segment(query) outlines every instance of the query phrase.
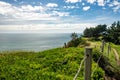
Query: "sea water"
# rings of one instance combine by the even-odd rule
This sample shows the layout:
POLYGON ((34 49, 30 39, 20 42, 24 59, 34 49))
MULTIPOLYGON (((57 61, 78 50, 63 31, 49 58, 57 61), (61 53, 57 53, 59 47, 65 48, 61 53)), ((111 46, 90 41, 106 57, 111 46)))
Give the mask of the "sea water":
POLYGON ((0 33, 0 51, 11 51, 16 50, 31 51, 40 51, 50 49, 59 47, 63 47, 65 42, 67 42, 71 39, 70 37, 70 33, 0 33))

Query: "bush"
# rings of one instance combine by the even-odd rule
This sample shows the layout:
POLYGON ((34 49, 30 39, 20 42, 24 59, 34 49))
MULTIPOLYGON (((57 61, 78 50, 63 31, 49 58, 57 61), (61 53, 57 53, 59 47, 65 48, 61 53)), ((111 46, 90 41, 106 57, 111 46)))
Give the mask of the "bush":
POLYGON ((81 38, 77 38, 77 39, 69 41, 67 44, 67 47, 77 47, 82 41, 82 39, 81 38))

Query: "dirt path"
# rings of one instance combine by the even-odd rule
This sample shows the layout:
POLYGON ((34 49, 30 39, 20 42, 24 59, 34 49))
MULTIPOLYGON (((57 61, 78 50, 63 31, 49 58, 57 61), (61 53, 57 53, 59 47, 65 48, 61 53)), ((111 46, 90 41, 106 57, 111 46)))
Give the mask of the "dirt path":
POLYGON ((118 52, 117 53, 116 49, 112 48, 115 55, 115 59, 116 59, 118 65, 120 65, 120 62, 118 52))
POLYGON ((104 80, 116 80, 116 79, 108 77, 109 76, 104 76, 104 80))

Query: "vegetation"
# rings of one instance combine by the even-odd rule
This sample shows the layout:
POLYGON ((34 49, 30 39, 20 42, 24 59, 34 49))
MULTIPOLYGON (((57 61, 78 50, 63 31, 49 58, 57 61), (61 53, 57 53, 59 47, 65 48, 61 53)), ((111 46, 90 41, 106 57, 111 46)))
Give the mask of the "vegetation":
POLYGON ((102 56, 99 62, 98 63, 101 68, 105 71, 105 76, 106 74, 109 78, 117 80, 120 80, 120 76, 119 78, 120 72, 120 62, 119 58, 120 52, 119 48, 120 46, 119 47, 120 43, 120 21, 116 21, 118 22, 114 22, 111 26, 107 27, 106 25, 99 25, 93 28, 86 28, 84 31, 84 37, 90 38, 87 40, 91 40, 92 41, 88 41, 93 45, 96 46, 97 51, 94 53, 98 53, 96 54, 94 54, 93 57, 95 62, 97 62, 97 60, 98 60, 100 56, 102 56), (104 45, 104 52, 100 53, 100 52, 99 48, 102 47, 100 43, 101 42, 95 41, 97 40, 101 40, 102 38, 105 42, 106 41, 104 45), (109 48, 108 50, 108 46, 110 44, 109 48), (109 49, 109 54, 108 52, 109 49), (94 43, 93 41, 94 39, 94 43), (106 43, 107 42, 109 43, 106 43), (116 44, 118 45, 115 45, 116 44), (98 46, 100 47, 97 47, 98 46))
POLYGON ((111 26, 107 28, 107 25, 103 24, 105 25, 99 25, 95 27, 87 28, 84 30, 84 37, 86 37, 91 38, 95 40, 99 40, 100 35, 105 41, 111 42, 116 44, 120 44, 120 21, 116 21, 118 22, 114 22, 111 26))
POLYGON ((116 22, 114 22, 107 30, 105 36, 104 34, 104 39, 107 41, 117 44, 120 44, 120 21, 116 22))
POLYGON ((106 31, 107 25, 103 24, 105 25, 97 25, 96 27, 86 28, 84 31, 84 37, 90 37, 88 38, 93 37, 94 37, 95 40, 97 40, 99 36, 100 36, 106 31))
POLYGON ((102 43, 99 41, 89 41, 90 44, 94 47, 96 47, 94 49, 93 56, 93 60, 100 65, 98 66, 100 67, 105 71, 105 75, 112 79, 114 78, 115 80, 119 80, 120 79, 119 74, 120 76, 120 60, 119 59, 120 51, 119 47, 120 47, 119 45, 116 45, 112 43, 107 43, 107 41, 104 45, 104 50, 105 51, 101 52, 100 53, 101 49, 100 47, 102 43), (108 46, 109 44, 111 48, 110 49, 108 54, 108 46), (114 49, 115 49, 117 53, 115 53, 119 55, 117 56, 115 55, 114 49), (99 59, 99 63, 98 61, 99 59))
MULTIPOLYGON (((110 77, 115 79, 116 80, 120 80, 120 76, 119 78, 120 73, 120 69, 118 65, 113 65, 113 63, 111 62, 109 57, 104 55, 97 50, 96 50, 94 54, 93 52, 93 58, 96 63, 98 60, 99 59, 98 65, 104 70, 106 75, 110 77), (100 55, 101 57, 99 60, 100 55)), ((115 59, 115 58, 114 57, 114 59, 115 59)), ((115 63, 116 63, 116 62, 115 61, 115 63)))
POLYGON ((76 34, 75 32, 71 34, 72 41, 73 40, 74 40, 78 38, 77 32, 76 34))
MULTIPOLYGON (((74 77, 79 67, 79 65, 84 56, 84 49, 82 48, 74 48, 70 47, 72 48, 59 48, 48 50, 41 52, 7 52, 7 54, 5 54, 5 52, 0 54, 0 80, 72 80, 74 77)), ((104 73, 101 68, 99 68, 95 71, 95 75, 92 76, 92 79, 95 80, 100 79, 98 80, 103 80, 103 75, 104 73)), ((77 78, 79 80, 83 80, 83 76, 84 66, 83 66, 81 71, 77 78)), ((93 69, 95 68, 96 64, 97 63, 93 62, 93 69)))
POLYGON ((83 36, 78 37, 78 34, 76 33, 72 33, 71 36, 72 39, 68 42, 66 46, 69 47, 76 47, 80 46, 78 47, 83 46, 81 47, 89 45, 86 41, 86 40, 81 37, 83 36))

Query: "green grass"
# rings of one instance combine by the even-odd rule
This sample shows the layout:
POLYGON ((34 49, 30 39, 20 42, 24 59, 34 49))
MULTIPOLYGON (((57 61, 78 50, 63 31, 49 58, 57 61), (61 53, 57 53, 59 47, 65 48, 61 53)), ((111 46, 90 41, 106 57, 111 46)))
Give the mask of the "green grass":
POLYGON ((113 48, 115 48, 120 56, 120 45, 111 44, 113 48))
MULTIPOLYGON (((117 52, 120 57, 120 45, 116 45, 112 43, 110 43, 111 49, 109 55, 108 52, 108 47, 109 43, 105 43, 104 50, 104 52, 102 53, 107 59, 108 57, 108 62, 117 70, 119 71, 120 69, 120 67, 117 63, 114 51, 113 52, 113 47, 117 52)), ((96 48, 99 52, 101 50, 100 47, 102 44, 100 41, 93 41, 91 42, 90 40, 91 46, 96 46, 96 48)))
MULTIPOLYGON (((40 52, 26 52, 22 51, 16 52, 4 52, 0 54, 0 80, 73 80, 74 77, 79 67, 79 65, 84 56, 84 48, 55 48, 57 49, 53 49, 40 52)), ((104 73, 101 68, 97 68, 97 69, 94 74, 92 78, 93 80, 100 79, 98 80, 103 80, 103 78, 102 78, 104 73)), ((77 80, 83 80, 84 76, 84 66, 82 66, 81 72, 79 74, 77 78, 77 80)), ((96 65, 96 64, 93 60, 92 69, 94 69, 96 65)))

